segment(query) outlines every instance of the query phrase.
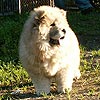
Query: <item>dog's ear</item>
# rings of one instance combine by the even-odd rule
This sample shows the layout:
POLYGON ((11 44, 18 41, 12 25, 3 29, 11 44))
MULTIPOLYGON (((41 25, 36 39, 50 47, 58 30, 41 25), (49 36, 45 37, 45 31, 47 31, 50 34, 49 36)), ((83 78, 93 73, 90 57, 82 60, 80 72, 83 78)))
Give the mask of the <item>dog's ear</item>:
POLYGON ((32 19, 34 19, 33 27, 34 27, 40 24, 44 18, 44 13, 46 12, 42 11, 38 11, 37 9, 34 9, 34 11, 31 11, 30 16, 32 16, 32 19))
POLYGON ((44 13, 46 12, 42 11, 38 11, 37 9, 33 9, 35 10, 31 12, 31 15, 34 15, 34 19, 39 20, 43 18, 44 17, 44 13))
POLYGON ((65 11, 61 9, 60 12, 61 10, 62 15, 66 17, 66 11, 65 11))

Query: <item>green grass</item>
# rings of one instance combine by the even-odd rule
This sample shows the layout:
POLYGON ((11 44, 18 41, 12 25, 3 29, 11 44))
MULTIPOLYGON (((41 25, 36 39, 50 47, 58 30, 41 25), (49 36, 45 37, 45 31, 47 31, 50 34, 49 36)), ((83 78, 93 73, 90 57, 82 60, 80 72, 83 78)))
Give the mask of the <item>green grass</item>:
POLYGON ((18 45, 20 34, 22 30, 23 25, 27 17, 27 15, 21 15, 23 16, 17 15, 12 16, 0 17, 0 59, 6 61, 16 60, 18 57, 18 45))
POLYGON ((79 35, 100 35, 100 14, 98 13, 97 15, 97 12, 92 13, 88 15, 83 15, 80 13, 73 12, 69 14, 71 15, 69 16, 68 17, 69 23, 72 28, 76 34, 77 33, 79 35))
MULTIPOLYGON (((13 99, 11 92, 17 89, 21 89, 24 92, 28 91, 31 85, 32 85, 31 80, 28 75, 24 68, 22 66, 19 60, 18 53, 18 45, 21 31, 24 23, 27 18, 28 13, 23 15, 16 15, 12 16, 0 17, 0 100, 6 100, 13 99)), ((93 84, 99 84, 100 87, 100 14, 96 12, 91 13, 93 14, 87 15, 82 15, 78 12, 69 12, 68 15, 68 20, 71 27, 76 34, 78 38, 80 43, 81 55, 81 63, 80 68, 82 75, 82 77, 79 82, 82 84, 84 83, 82 82, 93 82, 93 84), (94 77, 94 81, 93 79, 94 77)), ((72 94, 65 94, 69 96, 69 98, 73 98, 73 93, 78 96, 79 100, 86 100, 86 99, 83 92, 83 95, 81 92, 81 95, 78 91, 78 89, 74 88, 74 91, 73 89, 72 94)), ((97 94, 96 86, 91 85, 91 86, 86 93, 90 96, 95 94, 96 92, 97 94), (94 88, 92 90, 92 86, 96 88, 94 88)), ((47 99, 47 95, 45 93, 44 95, 47 99)), ((100 96, 100 94, 98 94, 98 99, 100 96)), ((32 92, 34 89, 30 91, 32 92)))
POLYGON ((0 81, 1 85, 7 84, 7 85, 11 84, 9 83, 12 82, 16 80, 17 83, 17 80, 16 79, 17 77, 20 82, 21 78, 19 78, 20 74, 22 76, 21 74, 25 75, 25 72, 21 66, 20 61, 19 63, 18 50, 18 46, 19 42, 20 34, 22 30, 23 25, 27 17, 27 15, 21 15, 23 16, 17 15, 12 16, 0 17, 0 72, 3 74, 0 74, 0 81), (13 75, 15 74, 18 76, 13 75), (19 77, 18 75, 19 73, 19 77))

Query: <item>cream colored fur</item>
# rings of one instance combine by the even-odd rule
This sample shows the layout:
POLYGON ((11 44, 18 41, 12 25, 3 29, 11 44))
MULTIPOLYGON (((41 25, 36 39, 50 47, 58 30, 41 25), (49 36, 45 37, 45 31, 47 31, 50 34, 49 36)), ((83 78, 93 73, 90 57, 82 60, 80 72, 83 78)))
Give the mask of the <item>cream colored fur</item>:
POLYGON ((67 21, 66 18, 66 12, 57 8, 55 8, 47 6, 42 6, 38 8, 33 9, 35 10, 31 12, 30 16, 26 22, 24 26, 23 32, 22 32, 20 40, 19 51, 20 60, 32 79, 34 86, 35 84, 37 94, 42 93, 42 92, 49 93, 50 91, 50 85, 52 78, 56 80, 54 81, 58 84, 57 85, 58 92, 65 92, 65 89, 67 89, 71 90, 72 88, 73 78, 77 77, 78 79, 80 76, 79 66, 80 64, 80 54, 79 45, 76 37, 74 33, 69 26, 67 21), (50 42, 50 37, 54 39, 58 39, 60 43, 59 45, 50 45, 49 40, 50 42), (55 23, 54 25, 52 24, 55 23), (64 35, 64 39, 63 37, 64 35), (61 38, 62 36, 62 40, 61 38))

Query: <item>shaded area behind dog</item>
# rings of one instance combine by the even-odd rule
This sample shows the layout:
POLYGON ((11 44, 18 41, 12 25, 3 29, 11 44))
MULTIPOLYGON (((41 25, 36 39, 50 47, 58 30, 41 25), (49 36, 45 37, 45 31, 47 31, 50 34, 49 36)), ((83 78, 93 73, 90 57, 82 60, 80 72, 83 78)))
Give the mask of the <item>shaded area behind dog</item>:
POLYGON ((84 46, 86 48, 88 49, 86 50, 99 50, 100 48, 100 13, 99 13, 96 11, 95 11, 92 13, 85 16, 85 15, 80 14, 80 12, 76 11, 78 12, 74 12, 74 11, 72 12, 68 12, 68 21, 70 26, 73 30, 77 36, 80 44, 84 46))

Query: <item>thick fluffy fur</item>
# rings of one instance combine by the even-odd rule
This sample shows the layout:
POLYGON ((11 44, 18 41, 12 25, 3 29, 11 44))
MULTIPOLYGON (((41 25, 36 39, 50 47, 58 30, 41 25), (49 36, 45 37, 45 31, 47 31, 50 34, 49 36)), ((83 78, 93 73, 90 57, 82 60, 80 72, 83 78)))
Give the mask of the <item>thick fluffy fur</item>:
POLYGON ((78 42, 76 37, 74 33, 69 26, 67 21, 66 18, 66 12, 57 8, 55 8, 47 6, 42 6, 38 8, 35 8, 33 12, 31 12, 31 14, 29 18, 26 22, 24 26, 23 32, 22 32, 20 40, 19 51, 20 60, 32 79, 34 86, 35 84, 37 94, 44 92, 49 93, 50 91, 50 85, 52 78, 56 80, 54 81, 58 84, 57 85, 58 92, 65 92, 65 89, 67 89, 71 90, 73 81, 73 78, 77 77, 78 79, 80 76, 79 66, 80 62, 80 52, 78 42))

